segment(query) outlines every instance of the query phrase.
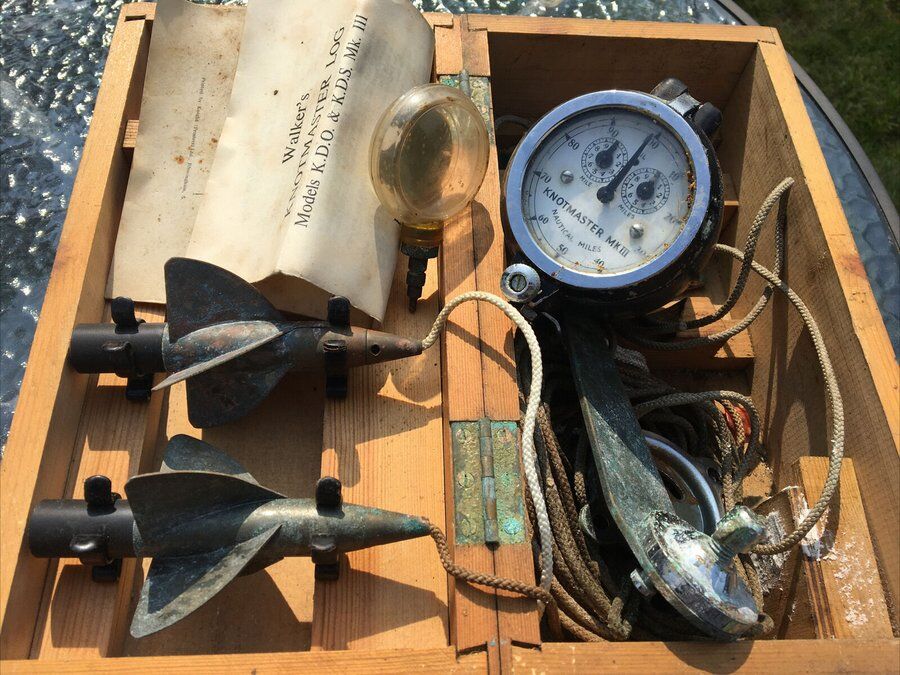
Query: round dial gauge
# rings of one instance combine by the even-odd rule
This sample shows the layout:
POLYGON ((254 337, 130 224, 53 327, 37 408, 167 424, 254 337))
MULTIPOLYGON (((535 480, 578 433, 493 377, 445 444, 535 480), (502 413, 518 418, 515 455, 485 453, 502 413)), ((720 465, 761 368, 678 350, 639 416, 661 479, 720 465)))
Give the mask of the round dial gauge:
POLYGON ((510 228, 522 252, 538 269, 558 280, 580 288, 612 289, 637 283, 671 266, 693 241, 705 217, 710 198, 711 169, 706 149, 694 128, 662 100, 639 92, 609 91, 583 96, 563 104, 537 123, 521 141, 510 163, 506 187, 506 205, 510 228))
POLYGON ((682 143, 671 130, 657 119, 626 108, 609 107, 585 112, 563 122, 548 135, 530 161, 525 177, 522 209, 530 234, 542 249, 562 265, 597 274, 616 273, 646 264, 671 246, 682 230, 693 201, 693 168, 682 143))

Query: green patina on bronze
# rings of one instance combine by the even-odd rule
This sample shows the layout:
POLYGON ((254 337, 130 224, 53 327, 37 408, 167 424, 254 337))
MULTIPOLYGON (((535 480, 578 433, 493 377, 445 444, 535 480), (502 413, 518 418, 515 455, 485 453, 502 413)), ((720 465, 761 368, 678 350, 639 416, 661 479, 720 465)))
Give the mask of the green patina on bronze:
POLYGON ((470 76, 464 71, 458 75, 444 75, 439 78, 441 84, 463 90, 472 100, 484 119, 491 144, 495 142, 492 116, 490 78, 479 76, 470 76))
POLYGON ((473 545, 489 543, 510 544, 525 542, 524 504, 522 500, 521 477, 518 453, 518 424, 510 421, 496 422, 485 419, 478 421, 452 422, 451 429, 455 517, 455 542, 460 545, 473 545), (489 435, 481 432, 489 430, 489 435))
POLYGON ((602 324, 573 306, 565 316, 565 333, 573 377, 604 498, 609 512, 639 563, 630 578, 641 593, 650 597, 657 592, 698 628, 716 639, 734 640, 754 629, 759 621, 759 610, 745 581, 739 574, 733 562, 735 555, 748 552, 765 536, 765 529, 754 513, 745 506, 735 507, 720 520, 712 536, 699 531, 679 518, 663 483, 619 375, 615 359, 615 346, 602 324))
POLYGON ((519 430, 517 422, 492 422, 492 432, 495 484, 497 503, 497 520, 501 545, 525 542, 525 521, 518 447, 519 430))

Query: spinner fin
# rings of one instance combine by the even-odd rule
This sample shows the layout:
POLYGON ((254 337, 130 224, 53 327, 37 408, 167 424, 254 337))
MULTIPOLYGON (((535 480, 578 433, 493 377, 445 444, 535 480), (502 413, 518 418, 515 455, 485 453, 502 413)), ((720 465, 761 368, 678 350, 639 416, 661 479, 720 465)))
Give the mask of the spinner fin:
POLYGON ((136 525, 144 542, 165 542, 168 538, 169 531, 179 527, 182 523, 231 509, 246 508, 248 512, 261 503, 285 497, 281 494, 238 476, 206 471, 164 471, 135 476, 126 483, 125 489, 136 525))
POLYGON ((157 385, 153 387, 151 391, 157 391, 171 386, 179 382, 221 366, 263 346, 282 336, 288 331, 272 326, 273 332, 265 337, 205 361, 200 362, 171 374, 157 385))
POLYGON ((170 258, 165 265, 165 276, 168 332, 170 341, 176 341, 185 335, 207 326, 228 321, 252 320, 283 321, 283 317, 266 298, 251 285, 236 275, 218 266, 202 261, 185 258, 170 258))
POLYGON ((218 426, 240 418, 247 414, 261 403, 290 369, 290 359, 265 359, 268 346, 264 346, 227 363, 189 378, 186 382, 189 421, 194 427, 203 428, 218 426))
POLYGON ((231 475, 246 481, 258 484, 255 478, 238 462, 228 455, 212 445, 203 441, 184 434, 179 434, 172 437, 167 444, 160 472, 193 471, 205 471, 231 475))
POLYGON ((136 638, 141 638, 168 627, 190 614, 207 602, 247 568, 279 529, 279 524, 256 536, 229 548, 219 549, 202 555, 154 558, 142 588, 131 626, 131 634, 136 638))

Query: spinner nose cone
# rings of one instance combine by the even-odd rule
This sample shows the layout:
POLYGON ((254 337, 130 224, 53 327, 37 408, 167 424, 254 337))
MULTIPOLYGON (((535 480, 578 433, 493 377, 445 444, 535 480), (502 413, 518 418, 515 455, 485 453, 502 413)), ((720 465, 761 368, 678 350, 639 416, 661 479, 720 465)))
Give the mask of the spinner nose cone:
POLYGON ((345 504, 343 507, 344 513, 343 525, 346 529, 345 534, 347 545, 346 550, 403 541, 429 535, 430 527, 427 521, 420 517, 376 508, 345 504))
POLYGON ((386 362, 417 355, 422 353, 422 345, 420 341, 369 329, 366 336, 366 364, 372 364, 386 362))

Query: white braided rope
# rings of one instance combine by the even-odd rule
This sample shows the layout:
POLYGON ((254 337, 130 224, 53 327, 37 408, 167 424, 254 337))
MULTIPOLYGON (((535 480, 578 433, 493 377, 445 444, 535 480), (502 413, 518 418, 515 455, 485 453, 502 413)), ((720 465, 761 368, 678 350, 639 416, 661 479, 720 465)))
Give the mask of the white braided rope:
POLYGON ((522 419, 522 455, 525 477, 535 510, 538 531, 540 536, 540 586, 549 591, 553 578, 552 536, 550 522, 540 483, 534 440, 535 423, 539 407, 542 386, 543 370, 540 346, 532 328, 520 312, 504 299, 489 293, 478 291, 472 291, 457 296, 448 302, 436 318, 431 330, 422 341, 423 351, 436 343, 449 315, 457 306, 468 301, 482 301, 493 305, 505 313, 516 325, 521 332, 529 348, 531 359, 531 382, 525 412, 522 419))

